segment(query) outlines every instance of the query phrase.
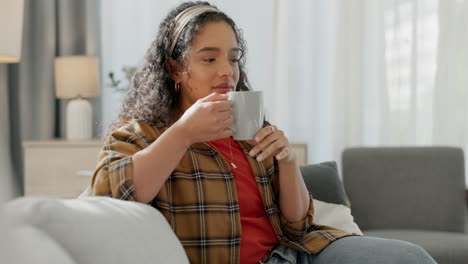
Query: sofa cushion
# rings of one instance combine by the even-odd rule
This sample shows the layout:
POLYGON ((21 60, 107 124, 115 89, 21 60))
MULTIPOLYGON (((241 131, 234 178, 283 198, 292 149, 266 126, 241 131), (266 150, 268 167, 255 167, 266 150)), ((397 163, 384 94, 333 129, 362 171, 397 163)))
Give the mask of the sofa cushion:
POLYGON ((451 147, 358 147, 346 149, 342 154, 343 178, 346 192, 351 200, 353 214, 360 227, 367 230, 374 229, 412 229, 435 230, 444 232, 465 232, 465 213, 466 209, 464 155, 462 149, 451 147))
POLYGON ((66 199, 34 198, 28 197, 14 200, 6 203, 4 211, 10 220, 19 224, 32 225, 48 235, 63 247, 77 263, 97 264, 106 263, 189 263, 183 247, 173 232, 163 215, 152 207, 141 203, 119 200, 107 197, 87 197, 80 199, 66 199))
POLYGON ((306 185, 308 190, 312 195, 315 198, 321 201, 337 204, 341 204, 349 207, 349 202, 342 183, 340 179, 337 167, 336 162, 326 162, 317 164, 301 166, 300 169, 306 185))
POLYGON ((406 230, 397 229, 383 230, 364 230, 364 234, 368 236, 395 239, 411 242, 424 248, 438 263, 445 264, 463 264, 467 263, 468 257, 468 235, 463 233, 443 232, 438 231, 406 230))

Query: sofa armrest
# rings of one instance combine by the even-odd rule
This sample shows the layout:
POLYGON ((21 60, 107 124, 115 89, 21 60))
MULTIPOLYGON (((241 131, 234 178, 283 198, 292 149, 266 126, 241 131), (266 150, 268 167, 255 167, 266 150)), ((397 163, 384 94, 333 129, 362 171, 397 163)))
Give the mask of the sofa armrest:
POLYGON ((77 264, 67 252, 57 242, 50 238, 47 234, 32 226, 25 225, 19 226, 8 223, 5 223, 0 217, 0 254, 2 263, 18 264, 19 263, 49 263, 72 264, 77 264))
POLYGON ((185 251, 164 217, 160 212, 151 206, 136 202, 119 200, 108 197, 86 197, 79 199, 65 199, 26 197, 7 202, 1 210, 3 215, 11 222, 21 226, 32 226, 44 232, 66 250, 76 263, 123 263, 189 263, 185 251))

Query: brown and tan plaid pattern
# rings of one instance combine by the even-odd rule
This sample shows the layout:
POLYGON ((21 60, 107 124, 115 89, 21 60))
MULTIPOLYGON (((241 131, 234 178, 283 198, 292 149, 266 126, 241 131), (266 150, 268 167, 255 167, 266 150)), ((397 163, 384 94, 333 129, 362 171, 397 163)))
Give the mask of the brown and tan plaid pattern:
MULTIPOLYGON (((241 230, 237 190, 229 165, 218 152, 205 143, 196 143, 190 147, 151 204, 164 215, 184 247, 191 263, 239 263, 241 230)), ((311 199, 309 214, 302 222, 288 223, 282 216, 278 205, 278 165, 272 157, 259 163, 247 154, 252 147, 244 141, 238 141, 246 155, 255 175, 267 214, 281 244, 313 254, 318 253, 334 240, 345 236, 354 235, 334 228, 313 223, 314 207, 311 199)), ((134 121, 111 134, 106 140, 99 156, 99 162, 92 178, 92 187, 95 194, 109 196, 120 199, 133 200, 133 178, 132 155, 150 144, 167 129, 154 127, 142 122, 134 121)))

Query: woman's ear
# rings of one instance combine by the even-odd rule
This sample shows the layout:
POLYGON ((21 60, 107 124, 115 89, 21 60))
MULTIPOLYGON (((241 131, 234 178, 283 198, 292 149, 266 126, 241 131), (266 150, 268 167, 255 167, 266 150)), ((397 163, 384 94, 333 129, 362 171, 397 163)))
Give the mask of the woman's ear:
POLYGON ((182 82, 182 73, 179 64, 171 58, 169 58, 165 63, 165 67, 168 72, 173 80, 178 83, 182 82))

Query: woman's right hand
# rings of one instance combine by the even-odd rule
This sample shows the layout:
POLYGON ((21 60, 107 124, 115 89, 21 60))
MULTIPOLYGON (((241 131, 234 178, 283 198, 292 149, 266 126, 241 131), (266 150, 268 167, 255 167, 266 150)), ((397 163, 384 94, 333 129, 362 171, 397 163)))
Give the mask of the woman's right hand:
POLYGON ((181 128, 182 134, 188 142, 189 145, 198 142, 205 142, 232 136, 233 132, 229 127, 233 122, 233 117, 231 113, 231 104, 227 101, 228 97, 226 94, 213 93, 195 102, 192 106, 188 108, 175 125, 181 128))

